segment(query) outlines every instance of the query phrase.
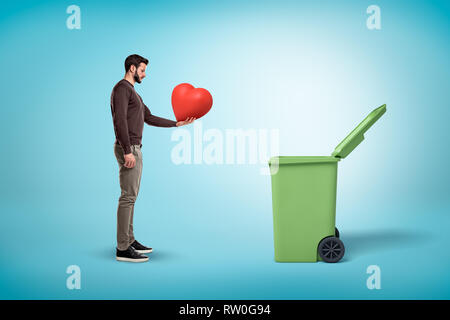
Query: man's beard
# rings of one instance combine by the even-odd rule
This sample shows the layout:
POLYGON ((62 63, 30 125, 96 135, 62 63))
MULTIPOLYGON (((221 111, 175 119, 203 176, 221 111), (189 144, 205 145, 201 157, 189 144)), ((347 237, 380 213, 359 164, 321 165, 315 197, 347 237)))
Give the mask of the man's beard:
POLYGON ((136 70, 133 77, 134 79, 137 83, 141 83, 141 80, 139 76, 138 75, 137 71, 136 70))

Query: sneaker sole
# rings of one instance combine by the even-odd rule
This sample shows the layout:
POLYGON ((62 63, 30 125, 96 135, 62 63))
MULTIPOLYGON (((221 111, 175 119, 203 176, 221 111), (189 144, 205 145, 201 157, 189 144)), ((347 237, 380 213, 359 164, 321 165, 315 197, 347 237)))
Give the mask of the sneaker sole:
POLYGON ((142 258, 136 259, 121 257, 116 257, 117 262, 118 261, 129 262, 139 263, 137 262, 145 262, 149 260, 148 256, 147 258, 142 258))
POLYGON ((137 250, 135 251, 141 254, 146 253, 152 253, 152 249, 148 249, 150 250, 137 250))

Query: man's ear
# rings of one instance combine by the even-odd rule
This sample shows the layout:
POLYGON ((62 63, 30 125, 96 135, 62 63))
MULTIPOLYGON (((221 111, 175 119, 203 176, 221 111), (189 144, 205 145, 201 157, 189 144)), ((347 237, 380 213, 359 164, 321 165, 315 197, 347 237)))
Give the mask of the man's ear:
POLYGON ((129 71, 130 71, 134 74, 136 71, 136 66, 132 65, 131 64, 129 71))

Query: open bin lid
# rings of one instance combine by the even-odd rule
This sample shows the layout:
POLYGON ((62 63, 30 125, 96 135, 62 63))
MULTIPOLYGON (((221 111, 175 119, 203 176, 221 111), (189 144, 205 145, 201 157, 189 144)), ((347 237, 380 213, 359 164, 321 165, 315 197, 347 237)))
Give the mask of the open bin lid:
POLYGON ((386 105, 384 104, 371 112, 351 133, 337 146, 332 154, 332 156, 339 158, 344 158, 354 150, 364 139, 364 133, 383 115, 386 111, 386 105))

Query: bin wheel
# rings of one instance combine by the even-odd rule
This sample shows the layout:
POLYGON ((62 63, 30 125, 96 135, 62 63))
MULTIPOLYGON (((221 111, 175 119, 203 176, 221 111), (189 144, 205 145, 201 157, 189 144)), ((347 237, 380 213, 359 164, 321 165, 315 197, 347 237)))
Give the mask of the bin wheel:
POLYGON ((341 260, 345 252, 345 248, 343 242, 339 238, 331 236, 332 237, 327 237, 321 240, 318 247, 319 256, 321 257, 323 261, 330 263, 335 263, 341 260))
POLYGON ((340 238, 340 234, 338 228, 335 227, 335 236, 336 238, 340 238))

